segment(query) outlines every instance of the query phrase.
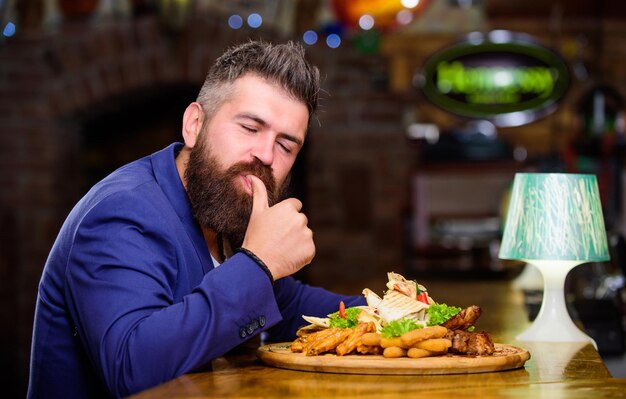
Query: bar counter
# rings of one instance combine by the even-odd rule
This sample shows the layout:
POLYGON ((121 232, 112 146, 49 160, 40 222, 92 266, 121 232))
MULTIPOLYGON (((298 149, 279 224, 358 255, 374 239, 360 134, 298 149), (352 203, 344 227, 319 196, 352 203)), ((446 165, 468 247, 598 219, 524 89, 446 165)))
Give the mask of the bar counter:
MULTIPOLYGON (((477 331, 488 331, 496 342, 518 346, 530 351, 531 357, 522 368, 513 370, 470 374, 426 375, 371 375, 323 373, 282 369, 265 365, 254 355, 258 344, 253 342, 213 361, 208 371, 191 373, 135 395, 134 399, 151 398, 222 398, 235 397, 258 398, 331 398, 403 398, 412 397, 435 398, 568 398, 626 398, 626 379, 613 378, 592 344, 518 342, 514 337, 529 325, 523 302, 523 294, 506 280, 457 281, 425 280, 417 281, 426 286, 435 301, 462 307, 474 304, 482 307, 483 313, 477 324, 477 331)), ((326 288, 349 294, 359 293, 365 286, 382 295, 385 280, 375 281, 353 282, 350 287, 332 286, 326 288)))

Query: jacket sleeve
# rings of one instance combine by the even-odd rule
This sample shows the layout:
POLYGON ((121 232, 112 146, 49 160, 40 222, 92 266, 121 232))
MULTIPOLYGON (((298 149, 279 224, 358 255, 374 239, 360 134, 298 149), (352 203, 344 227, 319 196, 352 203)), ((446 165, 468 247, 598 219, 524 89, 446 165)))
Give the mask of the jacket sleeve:
POLYGON ((136 198, 132 201, 124 201, 124 206, 99 204, 84 217, 76 231, 66 270, 66 298, 74 324, 74 330, 79 336, 93 365, 110 391, 117 396, 124 396, 161 383, 198 368, 280 321, 282 317, 270 281, 261 269, 245 254, 237 254, 217 268, 207 273, 179 299, 176 291, 185 277, 181 271, 181 238, 172 233, 159 210, 136 198))

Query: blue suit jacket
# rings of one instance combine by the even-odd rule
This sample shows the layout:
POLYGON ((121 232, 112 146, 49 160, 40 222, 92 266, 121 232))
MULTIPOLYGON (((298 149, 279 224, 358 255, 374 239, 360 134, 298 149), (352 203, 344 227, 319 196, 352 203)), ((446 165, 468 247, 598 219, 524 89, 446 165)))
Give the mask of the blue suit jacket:
POLYGON ((345 297, 303 284, 290 277, 278 280, 273 287, 266 275, 252 259, 239 252, 215 269, 199 226, 194 219, 175 165, 175 156, 183 144, 178 143, 119 169, 99 183, 75 206, 62 227, 45 266, 40 284, 34 326, 28 397, 64 398, 110 396, 124 396, 158 384, 199 368, 245 341, 272 327, 274 341, 292 339, 297 328, 304 324, 302 314, 323 316, 336 310, 341 299, 349 306, 365 303, 363 297, 345 297))

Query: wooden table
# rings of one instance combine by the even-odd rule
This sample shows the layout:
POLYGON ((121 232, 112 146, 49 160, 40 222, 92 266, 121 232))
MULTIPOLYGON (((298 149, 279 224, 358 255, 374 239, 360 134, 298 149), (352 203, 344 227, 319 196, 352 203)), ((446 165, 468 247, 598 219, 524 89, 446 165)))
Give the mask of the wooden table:
MULTIPOLYGON (((260 362, 255 355, 256 343, 213 361, 211 371, 188 374, 134 396, 134 398, 224 398, 232 397, 269 398, 398 398, 416 397, 449 399, 460 396, 466 398, 607 398, 626 397, 626 379, 613 379, 594 347, 589 344, 539 343, 517 342, 514 337, 528 325, 521 292, 513 289, 508 281, 418 281, 428 288, 430 294, 436 301, 461 306, 476 304, 483 308, 483 314, 476 328, 491 332, 495 342, 507 343, 526 348, 532 355, 522 369, 474 374, 431 375, 413 376, 338 374, 298 371, 269 367, 260 362)), ((368 287, 379 293, 385 288, 383 282, 359 282, 361 287, 368 287)), ((338 291, 342 287, 328 287, 338 291)))

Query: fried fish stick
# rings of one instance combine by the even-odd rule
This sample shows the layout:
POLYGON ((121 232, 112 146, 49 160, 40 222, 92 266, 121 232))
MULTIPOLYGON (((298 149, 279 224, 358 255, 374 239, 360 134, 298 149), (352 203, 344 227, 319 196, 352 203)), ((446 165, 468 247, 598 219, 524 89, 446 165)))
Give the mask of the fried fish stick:
POLYGON ((406 333, 401 336, 402 343, 407 347, 413 347, 417 342, 433 338, 441 338, 446 334, 447 330, 445 327, 437 326, 433 326, 420 329, 416 329, 406 333))
POLYGON ((381 339, 381 335, 379 333, 373 332, 369 332, 364 334, 361 336, 361 344, 368 346, 380 346, 381 339))
POLYGON ((407 354, 407 350, 403 348, 395 346, 391 346, 384 349, 383 354, 384 357, 389 358, 394 358, 405 357, 407 354))
POLYGON ((355 327, 347 338, 337 346, 335 350, 337 355, 342 356, 350 353, 355 350, 357 346, 361 343, 361 338, 363 334, 370 332, 375 331, 376 328, 373 322, 367 323, 360 323, 355 327))
POLYGON ((413 348, 408 349, 407 354, 408 357, 413 358, 419 358, 428 357, 434 355, 433 353, 427 350, 413 347, 413 348))
POLYGON ((401 339, 401 337, 393 337, 389 338, 385 337, 381 337, 380 341, 380 345, 384 348, 395 347, 400 347, 406 349, 410 347, 409 345, 405 345, 401 339))
POLYGON ((316 356, 320 354, 334 349, 350 335, 353 330, 348 328, 344 329, 340 328, 335 328, 331 334, 320 340, 310 347, 308 347, 305 353, 308 356, 316 356))
POLYGON ((449 347, 451 347, 452 343, 449 339, 443 338, 433 338, 425 340, 415 343, 414 346, 416 348, 423 349, 432 352, 438 353, 442 353, 447 352, 449 347))

